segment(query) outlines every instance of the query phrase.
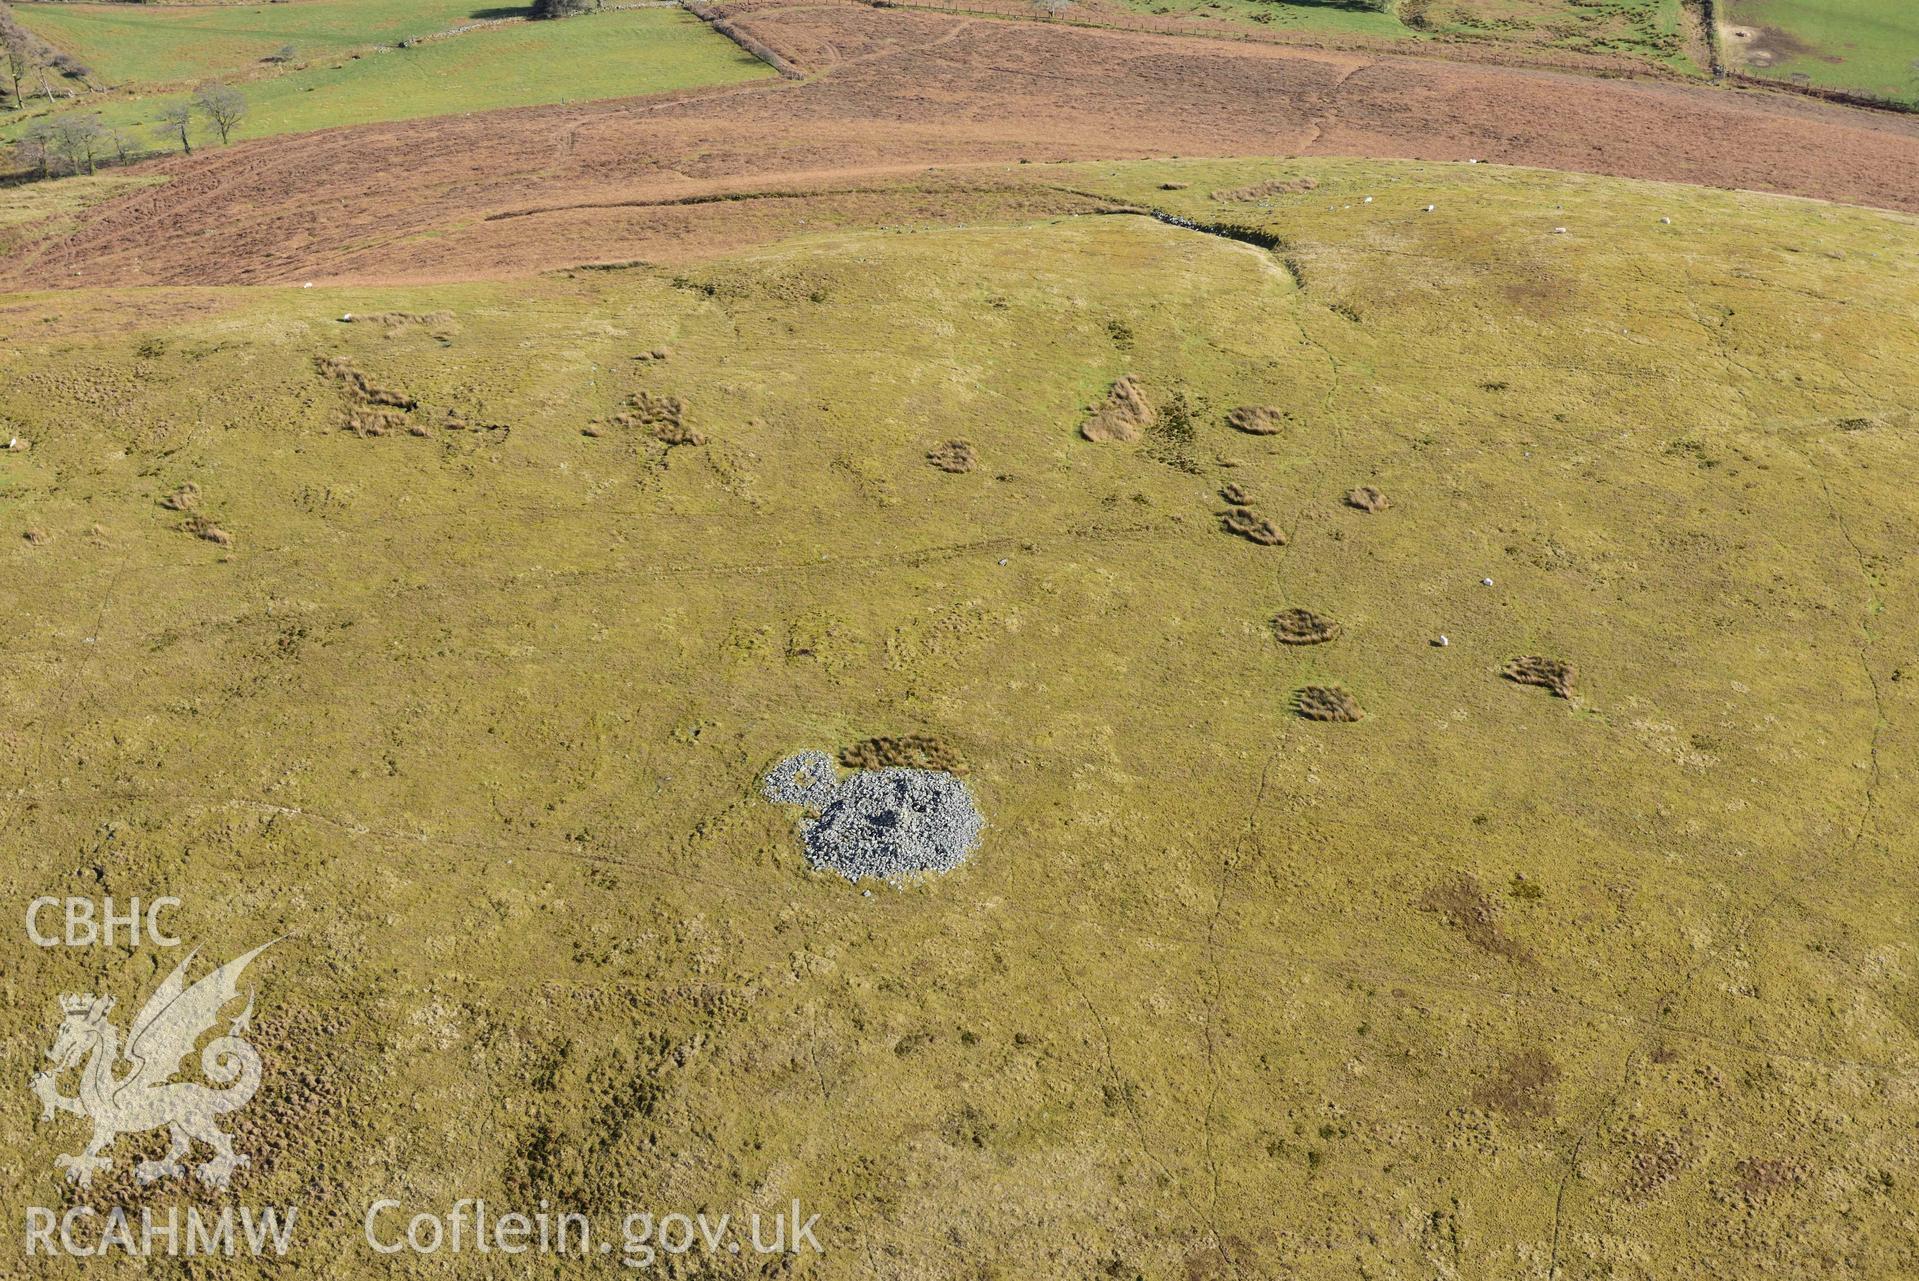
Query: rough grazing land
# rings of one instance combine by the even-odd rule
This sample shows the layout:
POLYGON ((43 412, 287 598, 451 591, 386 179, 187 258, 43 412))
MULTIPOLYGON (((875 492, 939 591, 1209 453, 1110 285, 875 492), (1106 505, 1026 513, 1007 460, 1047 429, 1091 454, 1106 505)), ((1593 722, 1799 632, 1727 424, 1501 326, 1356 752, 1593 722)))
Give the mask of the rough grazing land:
MULTIPOLYGON (((799 1199, 821 1215, 818 1278, 1899 1277, 1918 1274, 1919 958, 1911 929, 1919 515, 1919 226, 1906 216, 1749 195, 1461 165, 1185 161, 1056 169, 1085 200, 1262 236, 1275 250, 1135 212, 853 226, 682 265, 439 286, 75 289, 0 301, 0 494, 0 899, 180 890, 179 932, 227 953, 287 933, 258 975, 269 1084, 249 1114, 236 1199, 298 1202, 314 1234, 296 1274, 356 1281, 381 1266, 354 1242, 372 1197, 740 1212, 799 1199), (872 894, 806 864, 790 810, 758 795, 765 771, 798 749, 888 740, 959 744, 987 827, 971 859, 939 880, 872 894), (1078 426, 1127 375, 1156 414, 1136 441, 1085 442, 1078 426), (1216 517, 1231 485, 1286 531, 1283 547, 1228 536, 1216 517), (1569 699, 1502 674, 1522 656, 1576 669, 1569 699), (1278 644, 1273 621, 1301 609, 1339 625, 1321 644, 1278 644), (1305 690, 1341 691, 1360 720, 1300 717, 1305 690), (1269 436, 1226 425, 1246 405, 1291 412, 1269 436), (1312 177, 1266 206, 1205 195, 1312 177), (949 473, 926 455, 959 438, 979 465, 949 473), (674 442, 629 407, 677 405, 674 442), (1392 496, 1374 512, 1345 501, 1362 484, 1392 496)), ((0 1078, 21 1083, 39 1064, 53 993, 103 988, 131 1003, 143 962, 29 945, 1 935, 0 1078)), ((61 1205, 54 1160, 78 1128, 34 1126, 22 1091, 0 1145, 0 1199, 61 1205)), ((121 202, 75 240, 89 269, 130 260, 140 206, 121 202)), ((565 117, 607 172, 555 157, 561 183, 631 182, 596 113, 565 117)), ((263 255, 271 211, 236 232, 233 275, 292 271, 321 241, 263 255)), ((255 148, 197 192, 265 191, 280 155, 255 148)), ((129 1139, 107 1191, 134 1206, 183 1195, 132 1186, 129 1139)), ((218 260, 156 245, 156 277, 218 260)), ((931 83, 926 114, 981 123, 931 83)), ((531 1260, 513 1275, 580 1276, 580 1264, 531 1260)), ((813 123, 828 151, 851 147, 830 112, 813 123)), ((113 1261, 46 1276, 143 1276, 113 1261)), ((505 204, 481 153, 468 181, 505 204)), ((469 1256, 431 1275, 496 1276, 469 1256)), ((217 1258, 195 1276, 260 1275, 217 1258)))
MULTIPOLYGON (((930 166, 1177 154, 1314 154, 1490 161, 1786 192, 1893 208, 1919 209, 1919 123, 1764 94, 1397 58, 1284 50, 840 6, 770 10, 741 20, 758 37, 820 75, 804 83, 777 82, 622 103, 516 111, 304 135, 153 166, 170 184, 100 204, 71 231, 0 261, 0 280, 15 285, 289 282, 334 278, 445 280, 601 261, 717 252, 808 226, 888 220, 865 188, 930 166), (798 188, 834 191, 819 214, 788 201, 685 205, 687 198, 798 188)), ((1016 188, 1010 212, 1078 208, 1041 172, 994 180, 1016 188)), ((944 195, 908 196, 897 217, 971 211, 944 195)))

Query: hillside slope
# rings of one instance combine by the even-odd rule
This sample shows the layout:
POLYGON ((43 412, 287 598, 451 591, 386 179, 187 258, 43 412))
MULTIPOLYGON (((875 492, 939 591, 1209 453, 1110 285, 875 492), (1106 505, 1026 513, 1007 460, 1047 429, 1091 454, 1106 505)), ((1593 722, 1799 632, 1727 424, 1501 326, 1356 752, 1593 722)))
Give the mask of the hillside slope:
MULTIPOLYGON (((807 1205, 827 1251, 804 1276, 1166 1277, 1912 1275, 1919 1008, 1904 832, 1919 815, 1913 784, 1919 228, 1911 218, 1802 201, 1494 168, 1339 161, 1184 161, 1066 167, 1054 179, 1109 213, 848 224, 700 263, 427 287, 89 289, 8 296, 0 314, 0 461, 0 880, 9 895, 180 893, 179 931, 223 957, 286 933, 258 996, 269 1079, 248 1123, 241 1197, 300 1201, 312 1223, 300 1275, 366 1276, 359 1215, 374 1197, 621 1211, 807 1205), (965 763, 988 826, 973 862, 938 882, 871 893, 805 867, 789 810, 760 798, 760 775, 789 753, 905 733, 937 737, 965 763), (1137 442, 1090 443, 1079 427, 1127 374, 1154 412, 1137 442), (1346 690, 1363 719, 1313 722, 1293 712, 1305 686, 1346 690), (1570 663, 1569 698, 1501 675, 1521 657, 1570 663), (1227 487, 1286 538, 1265 546, 1223 528, 1227 487), (1301 608, 1338 626, 1325 644, 1281 645, 1273 620, 1301 608), (958 438, 978 465, 942 471, 926 455, 958 438), (1233 429, 1238 407, 1268 407, 1273 435, 1233 429), (1391 501, 1370 513, 1345 501, 1362 484, 1391 501)), ((134 1003, 131 967, 7 937, 6 1075, 36 1071, 53 993, 102 988, 134 1003)), ((0 1179, 13 1201, 62 1196, 52 1162, 82 1131, 32 1124, 19 1094, 0 1179)), ((130 1205, 192 1195, 131 1185, 128 1139, 110 1191, 130 1205)))

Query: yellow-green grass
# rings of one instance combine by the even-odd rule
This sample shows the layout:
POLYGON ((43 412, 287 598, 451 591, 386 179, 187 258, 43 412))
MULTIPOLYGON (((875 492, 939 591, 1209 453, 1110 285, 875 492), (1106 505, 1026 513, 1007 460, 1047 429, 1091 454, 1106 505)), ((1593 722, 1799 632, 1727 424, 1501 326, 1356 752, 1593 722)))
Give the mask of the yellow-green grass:
MULTIPOLYGON (((175 928, 211 962, 288 933, 258 966, 257 1037, 270 1053, 235 1201, 301 1203, 300 1276, 358 1278, 381 1266, 359 1236, 371 1200, 576 1208, 591 1214, 803 1205, 822 1215, 814 1276, 1527 1276, 1897 1275, 1906 1270, 1919 1001, 1910 919, 1914 752, 1919 223, 1810 202, 1478 167, 1321 161, 1070 166, 1061 182, 1283 240, 1278 252, 1132 215, 822 235, 706 264, 444 287, 52 292, 0 300, 0 431, 32 446, 0 457, 0 886, 16 906, 39 894, 180 895, 175 928), (787 752, 916 731, 960 748, 990 826, 973 864, 936 884, 861 892, 803 867, 788 812, 757 797, 757 777, 787 752), (347 396, 315 363, 339 355, 421 407, 377 439, 343 431, 347 396), (1112 380, 1130 372, 1162 414, 1139 445, 1090 445, 1075 429, 1112 380), (635 392, 683 396, 704 444, 670 449, 611 419, 635 392), (1340 683, 1368 713, 1357 725, 1301 722, 1287 700, 1304 683, 1340 683), (1573 701, 1500 678, 1507 660, 1537 653, 1578 665, 1573 701), (1290 535, 1261 548, 1218 528, 1228 482, 1290 535), (1342 624, 1330 645, 1277 646, 1268 620, 1295 606, 1342 624), (189 481, 231 547, 194 538, 159 500, 189 481), (1321 180, 1309 195, 1217 202, 1210 191, 1298 173, 1321 180), (1281 435, 1245 437, 1222 423, 1242 403, 1291 412, 1281 435), (957 436, 980 452, 971 474, 935 471, 924 452, 957 436), (1340 501, 1365 482, 1394 502, 1370 515, 1340 501)), ((6 934, 5 1074, 37 1071, 60 991, 110 991, 128 1011, 174 956, 38 949, 6 934)), ((23 1094, 0 1168, 9 1204, 63 1204, 54 1158, 85 1138, 74 1118, 34 1128, 23 1094)), ((156 1144, 124 1138, 110 1197, 135 1202, 125 1163, 156 1144)), ((434 1260, 435 1276, 499 1275, 473 1254, 434 1260)), ((517 1276, 576 1276, 579 1263, 527 1258, 517 1276)))
POLYGON ((28 241, 67 233, 75 224, 76 216, 94 205, 164 180, 152 177, 106 174, 74 177, 57 182, 24 184, 0 189, 0 255, 28 241))
POLYGON ((1896 0, 1730 0, 1722 6, 1721 35, 1733 64, 1754 74, 1919 105, 1919 11, 1896 0))
MULTIPOLYGON (((249 104, 233 140, 344 126, 510 107, 612 98, 747 81, 772 75, 771 69, 682 10, 625 11, 569 20, 501 26, 404 49, 385 49, 339 63, 312 67, 238 85, 249 104)), ((124 129, 143 146, 172 145, 151 128, 163 105, 180 96, 112 97, 94 108, 107 125, 124 129)), ((0 138, 17 136, 38 111, 0 122, 0 138)), ((195 141, 202 146, 218 141, 204 121, 195 119, 195 141)))
POLYGON ((323 59, 466 25, 482 12, 502 10, 481 0, 298 0, 292 3, 239 5, 13 4, 21 23, 92 68, 98 77, 115 86, 165 85, 257 70, 259 62, 291 44, 302 61, 323 59))

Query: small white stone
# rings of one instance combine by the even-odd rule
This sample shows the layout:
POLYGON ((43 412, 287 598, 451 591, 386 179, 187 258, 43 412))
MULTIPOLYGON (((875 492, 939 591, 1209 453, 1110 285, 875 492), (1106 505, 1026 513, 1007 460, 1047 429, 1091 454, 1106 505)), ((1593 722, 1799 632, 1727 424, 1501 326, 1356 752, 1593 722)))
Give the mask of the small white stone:
POLYGON ((1008 558, 1001 558, 998 562, 999 565, 1003 567, 1009 564, 1008 558))
POLYGON ((1434 644, 1438 647, 1448 647, 1450 643, 1448 635, 1442 634, 1436 638, 1434 644))
POLYGON ((1481 579, 1481 585, 1489 587, 1494 585, 1494 579, 1490 577, 1485 577, 1481 579))
POLYGON ((1424 212, 1430 213, 1436 209, 1436 205, 1429 204, 1424 207, 1424 212))
POLYGON ((1568 230, 1565 226, 1560 226, 1554 228, 1554 234, 1563 235, 1567 234, 1568 230))
POLYGON ((342 323, 351 323, 354 318, 352 312, 347 312, 342 315, 341 320, 342 323))
POLYGON ((1370 196, 1363 197, 1363 203, 1368 204, 1373 203, 1374 197, 1370 196))
POLYGON ((1661 217, 1660 222, 1664 225, 1671 225, 1672 221, 1671 217, 1661 217))

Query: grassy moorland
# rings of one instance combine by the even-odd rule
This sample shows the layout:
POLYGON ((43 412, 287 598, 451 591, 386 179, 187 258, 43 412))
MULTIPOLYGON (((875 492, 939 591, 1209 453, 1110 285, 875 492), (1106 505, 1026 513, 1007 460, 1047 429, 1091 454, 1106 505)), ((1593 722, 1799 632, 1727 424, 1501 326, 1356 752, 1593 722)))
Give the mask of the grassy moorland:
MULTIPOLYGON (((359 1216, 374 1197, 623 1211, 807 1204, 827 1251, 807 1276, 1911 1276, 1919 969, 1910 926, 1915 724, 1919 222, 1806 201, 1478 167, 1328 161, 1072 165, 1058 177, 1231 235, 1126 215, 837 231, 708 262, 447 286, 67 291, 0 298, 0 464, 0 882, 6 896, 178 893, 177 931, 218 959, 288 933, 256 974, 268 1080, 249 1112, 236 1198, 302 1204, 301 1276, 367 1276, 359 1216), (964 758, 989 826, 976 860, 944 881, 871 895, 803 866, 789 813, 758 798, 758 775, 791 751, 898 733, 936 734, 964 758), (1155 412, 1137 443, 1090 444, 1077 428, 1114 379, 1131 374, 1155 412), (1349 690, 1365 719, 1319 724, 1290 711, 1302 685, 1349 690), (1288 536, 1266 547, 1222 531, 1227 485, 1288 536), (639 395, 684 398, 682 445, 621 414, 639 395), (1519 655, 1574 664, 1570 698, 1501 677, 1519 655), (1339 625, 1328 644, 1278 645, 1271 620, 1296 607, 1339 625), (972 472, 935 470, 926 452, 959 437, 978 451, 972 472), (1278 434, 1247 436, 1224 421, 1241 405, 1273 408, 1278 434), (1318 181, 1303 194, 1246 193, 1271 177, 1318 181), (1369 514, 1341 500, 1365 483, 1392 502, 1369 514)), ((27 946, 16 929, 0 942, 9 984, 0 1075, 35 1071, 59 991, 109 991, 130 1007, 155 960, 27 946)), ((10 1203, 61 1197, 53 1156, 77 1149, 78 1122, 33 1126, 23 1095, 0 1164, 10 1203)), ((189 1194, 133 1187, 127 1138, 108 1195, 164 1205, 189 1194)), ((577 1262, 527 1258, 515 1275, 577 1276, 577 1262)), ((471 1256, 435 1262, 435 1275, 494 1275, 471 1256)), ((212 1259, 198 1275, 256 1275, 245 1261, 212 1259)))
MULTIPOLYGON (((502 108, 630 96, 771 76, 769 68, 680 9, 619 11, 561 21, 505 25, 403 48, 383 48, 234 83, 247 100, 247 113, 232 137, 237 140, 325 128, 502 108)), ((163 104, 184 99, 182 93, 118 93, 88 98, 61 110, 90 111, 146 148, 166 144, 151 128, 163 104)), ((29 110, 0 116, 0 140, 17 139, 30 122, 48 113, 37 101, 29 110)), ((195 124, 198 142, 213 142, 205 122, 195 124)))

